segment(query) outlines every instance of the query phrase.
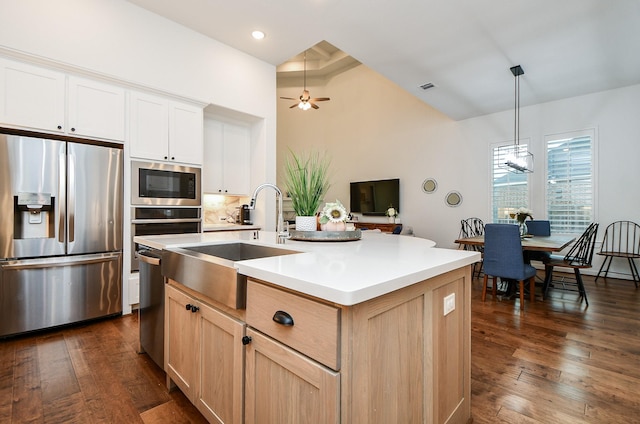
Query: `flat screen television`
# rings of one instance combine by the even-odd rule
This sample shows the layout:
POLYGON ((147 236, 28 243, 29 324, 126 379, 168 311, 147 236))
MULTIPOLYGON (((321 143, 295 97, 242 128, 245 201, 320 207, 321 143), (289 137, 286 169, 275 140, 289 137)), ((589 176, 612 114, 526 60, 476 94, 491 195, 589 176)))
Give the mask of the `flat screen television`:
POLYGON ((350 211, 371 216, 384 216, 388 208, 392 206, 399 212, 399 179, 395 179, 375 180, 350 183, 350 211))

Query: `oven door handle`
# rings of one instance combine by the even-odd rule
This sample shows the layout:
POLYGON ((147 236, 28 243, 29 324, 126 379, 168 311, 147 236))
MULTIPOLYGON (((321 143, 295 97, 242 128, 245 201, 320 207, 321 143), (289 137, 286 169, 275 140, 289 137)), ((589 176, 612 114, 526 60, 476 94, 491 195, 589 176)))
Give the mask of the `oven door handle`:
POLYGON ((136 252, 136 257, 141 261, 154 266, 159 266, 161 262, 161 256, 160 252, 146 249, 142 249, 136 252))
POLYGON ((201 222, 201 218, 186 218, 182 219, 133 219, 131 224, 160 224, 181 223, 196 223, 201 222))

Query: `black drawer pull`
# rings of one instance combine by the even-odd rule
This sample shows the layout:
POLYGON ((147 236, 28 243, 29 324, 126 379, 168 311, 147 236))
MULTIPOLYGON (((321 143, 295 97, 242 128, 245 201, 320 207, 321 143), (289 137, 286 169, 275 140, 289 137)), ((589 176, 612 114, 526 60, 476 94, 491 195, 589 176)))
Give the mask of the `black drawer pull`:
POLYGON ((243 345, 249 345, 247 344, 251 343, 252 339, 250 336, 245 336, 247 335, 243 336, 241 340, 243 345))
POLYGON ((272 319, 277 323, 286 326, 293 326, 294 324, 293 318, 287 312, 281 311, 277 311, 274 315, 272 319))
POLYGON ((187 304, 185 308, 187 309, 185 310, 191 310, 192 306, 191 304, 187 304))

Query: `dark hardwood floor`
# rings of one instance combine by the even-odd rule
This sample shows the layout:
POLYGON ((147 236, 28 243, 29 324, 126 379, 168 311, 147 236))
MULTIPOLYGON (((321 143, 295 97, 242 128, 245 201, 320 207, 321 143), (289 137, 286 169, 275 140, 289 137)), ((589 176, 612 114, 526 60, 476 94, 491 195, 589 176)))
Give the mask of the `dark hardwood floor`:
POLYGON ((632 281, 611 279, 594 281, 593 277, 584 276, 589 306, 577 299, 577 294, 550 289, 548 299, 531 304, 525 300, 525 312, 519 313, 519 300, 493 301, 489 295, 485 303, 480 300, 481 281, 475 281, 472 302, 472 412, 475 423, 640 423, 640 289, 636 289, 632 281))
MULTIPOLYGON (((640 423, 640 293, 630 281, 609 279, 595 284, 592 277, 585 277, 590 306, 578 301, 575 293, 552 292, 548 300, 531 304, 527 300, 524 312, 520 312, 517 300, 480 301, 481 281, 474 281, 472 305, 472 414, 476 423, 640 423)), ((201 423, 206 421, 178 390, 166 393, 164 373, 145 355, 137 354, 137 314, 0 341, 0 423, 201 423)))
POLYGON ((145 354, 136 354, 138 329, 137 313, 121 317, 0 341, 0 423, 206 423, 206 421, 178 389, 168 393, 166 389, 164 372, 145 354))

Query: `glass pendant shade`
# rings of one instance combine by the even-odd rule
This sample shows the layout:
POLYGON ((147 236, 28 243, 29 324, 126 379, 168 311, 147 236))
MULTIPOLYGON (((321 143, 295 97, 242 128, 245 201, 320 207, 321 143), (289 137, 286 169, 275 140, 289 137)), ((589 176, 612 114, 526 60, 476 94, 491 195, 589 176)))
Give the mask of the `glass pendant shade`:
POLYGON ((526 146, 514 145, 501 146, 498 150, 498 154, 500 159, 499 167, 504 168, 511 172, 518 173, 533 173, 534 159, 533 154, 528 151, 527 150, 526 146))

